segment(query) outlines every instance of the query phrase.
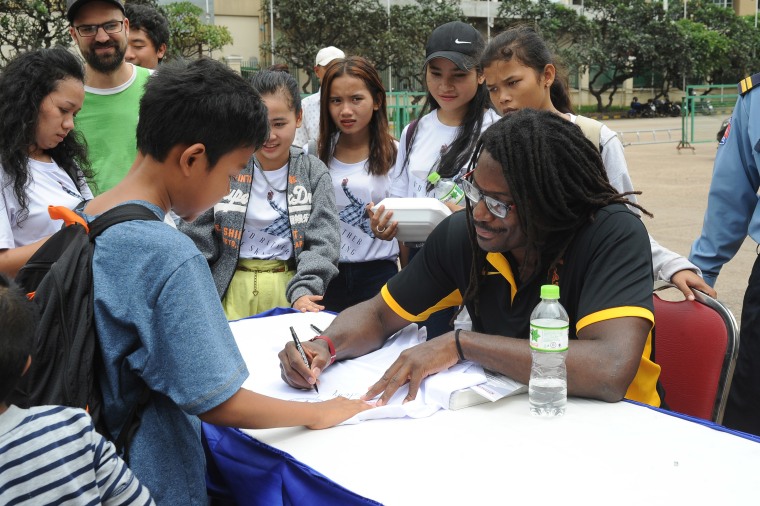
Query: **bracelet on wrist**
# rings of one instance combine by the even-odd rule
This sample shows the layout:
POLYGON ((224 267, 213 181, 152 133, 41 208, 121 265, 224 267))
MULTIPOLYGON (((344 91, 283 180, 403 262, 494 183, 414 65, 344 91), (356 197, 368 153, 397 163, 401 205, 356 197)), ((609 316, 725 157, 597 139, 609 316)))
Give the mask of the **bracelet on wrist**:
POLYGON ((460 333, 462 329, 456 329, 454 335, 455 341, 458 357, 460 362, 466 360, 464 356, 462 348, 460 342, 460 333))
POLYGON ((327 336, 323 335, 319 335, 309 340, 313 342, 318 339, 323 340, 327 343, 330 355, 330 361, 329 365, 331 365, 335 362, 336 358, 336 352, 334 344, 331 339, 327 336))

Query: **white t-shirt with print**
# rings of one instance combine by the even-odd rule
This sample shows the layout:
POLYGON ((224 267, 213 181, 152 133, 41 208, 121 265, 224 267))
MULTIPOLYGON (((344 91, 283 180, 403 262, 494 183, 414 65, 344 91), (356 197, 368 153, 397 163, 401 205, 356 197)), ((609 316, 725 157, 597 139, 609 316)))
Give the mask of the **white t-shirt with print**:
POLYGON ((332 158, 329 165, 341 227, 341 239, 340 262, 352 263, 379 260, 396 260, 399 250, 397 240, 387 241, 376 238, 370 228, 370 220, 365 211, 366 205, 371 202, 376 204, 390 195, 391 172, 383 176, 371 175, 367 172, 367 160, 355 163, 348 164, 332 158))
MULTIPOLYGON (((244 259, 289 260, 293 255, 293 250, 286 195, 288 171, 288 163, 285 166, 273 171, 266 171, 266 179, 259 167, 254 167, 253 178, 242 234, 239 257, 244 259)), ((225 199, 231 201, 236 197, 231 194, 225 199)))
POLYGON ((49 163, 28 159, 29 179, 26 191, 28 207, 28 214, 19 222, 21 208, 4 170, 2 172, 3 185, 2 192, 3 199, 0 215, 0 249, 9 249, 31 244, 60 230, 63 224, 63 220, 51 220, 48 211, 48 206, 63 206, 73 209, 83 201, 92 199, 93 196, 82 174, 79 174, 78 182, 76 186, 70 176, 54 162, 49 163))
MULTIPOLYGON (((437 168, 442 153, 446 152, 450 143, 455 139, 459 127, 445 125, 438 118, 438 108, 422 117, 418 122, 414 137, 414 141, 406 170, 401 171, 405 163, 407 146, 406 141, 408 126, 404 128, 401 137, 398 154, 393 172, 399 175, 392 180, 391 197, 434 197, 433 192, 426 192, 427 180, 428 175, 437 168)), ((484 114, 481 133, 500 118, 495 111, 488 109, 484 114)), ((460 173, 465 170, 467 166, 462 166, 460 173)))

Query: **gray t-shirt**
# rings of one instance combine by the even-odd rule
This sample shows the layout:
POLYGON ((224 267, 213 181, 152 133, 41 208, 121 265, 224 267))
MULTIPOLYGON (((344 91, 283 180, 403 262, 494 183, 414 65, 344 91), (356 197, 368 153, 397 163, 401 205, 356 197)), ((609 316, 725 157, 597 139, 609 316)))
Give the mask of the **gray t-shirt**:
MULTIPOLYGON (((205 462, 200 435, 200 420, 195 416, 216 407, 238 391, 248 374, 226 319, 206 260, 187 236, 162 222, 132 221, 112 226, 97 238, 93 262, 93 277, 95 296, 95 321, 105 365, 101 380, 103 388, 105 421, 115 438, 146 384, 151 390, 150 400, 142 413, 141 425, 132 441, 129 456, 130 467, 141 482, 149 488, 158 504, 207 504, 205 481, 205 462)), ((148 202, 137 201, 155 212, 162 219, 163 211, 148 202)))

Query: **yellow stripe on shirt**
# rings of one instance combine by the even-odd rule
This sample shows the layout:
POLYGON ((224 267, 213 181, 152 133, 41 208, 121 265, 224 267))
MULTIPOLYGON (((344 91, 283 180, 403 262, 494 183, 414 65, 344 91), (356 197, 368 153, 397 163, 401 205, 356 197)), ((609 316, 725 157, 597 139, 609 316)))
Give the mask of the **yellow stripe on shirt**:
POLYGON ((487 261, 507 280, 510 285, 511 293, 510 303, 513 302, 517 291, 517 287, 513 273, 511 269, 511 266, 505 256, 501 253, 489 252, 486 257, 487 261))
POLYGON ((390 308, 399 316, 407 321, 416 322, 421 322, 426 320, 433 313, 451 307, 458 307, 462 302, 462 297, 458 289, 453 291, 435 304, 421 313, 417 315, 408 312, 395 300, 388 290, 385 284, 381 290, 381 295, 390 308))

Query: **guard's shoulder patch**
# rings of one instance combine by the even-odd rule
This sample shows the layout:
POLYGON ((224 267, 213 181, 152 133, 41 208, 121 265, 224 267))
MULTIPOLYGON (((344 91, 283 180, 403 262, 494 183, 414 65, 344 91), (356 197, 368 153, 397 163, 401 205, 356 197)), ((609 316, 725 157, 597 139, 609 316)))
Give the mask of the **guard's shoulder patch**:
POLYGON ((741 81, 738 85, 738 93, 742 96, 754 88, 760 87, 760 73, 747 77, 741 81))

